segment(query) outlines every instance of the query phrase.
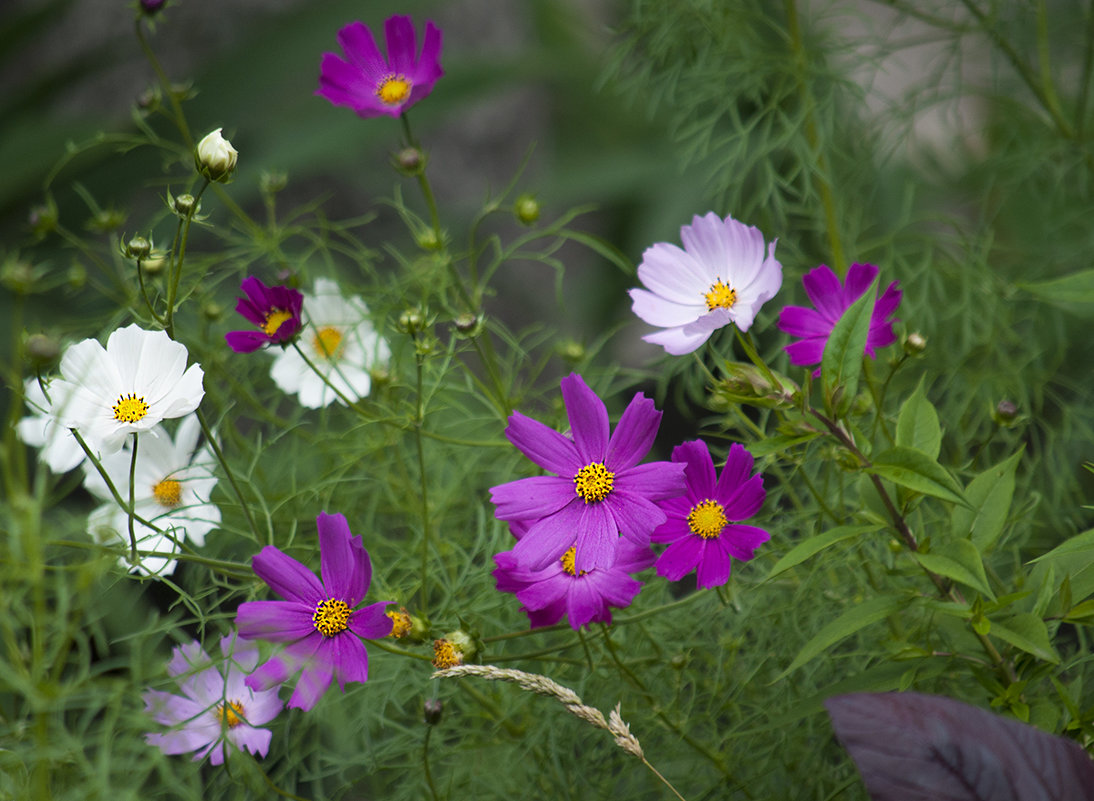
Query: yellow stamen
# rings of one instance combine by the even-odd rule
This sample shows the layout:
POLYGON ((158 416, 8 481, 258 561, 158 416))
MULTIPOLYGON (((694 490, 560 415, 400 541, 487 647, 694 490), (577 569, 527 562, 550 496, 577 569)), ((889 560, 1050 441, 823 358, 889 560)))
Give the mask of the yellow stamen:
POLYGON ((172 508, 179 506, 181 502, 181 484, 178 480, 170 479, 165 479, 157 483, 153 488, 153 493, 158 503, 162 506, 172 508))
POLYGON ((264 333, 269 336, 273 336, 284 322, 292 318, 292 313, 278 308, 273 308, 267 316, 262 326, 264 333))
POLYGON ((563 555, 560 559, 564 572, 572 576, 584 575, 588 572, 583 570, 578 573, 575 568, 576 554, 576 546, 571 546, 563 555))
POLYGON ((376 90, 376 95, 385 105, 397 105, 403 102, 409 97, 412 87, 412 82, 402 74, 389 74, 383 79, 376 90))
POLYGON ((719 537, 722 531, 728 523, 723 506, 715 500, 707 499, 692 507, 686 518, 690 530, 696 535, 704 539, 713 539, 719 537))
POLYGON ((608 471, 603 463, 593 462, 581 468, 574 477, 575 491, 586 503, 602 501, 611 492, 614 482, 614 472, 608 471))
POLYGON ((318 603, 313 616, 313 625, 323 636, 328 638, 333 637, 347 629, 351 611, 346 603, 339 599, 332 598, 318 603))
POLYGON ((412 621, 405 607, 400 607, 400 610, 390 610, 385 613, 393 622, 393 627, 389 636, 395 639, 401 638, 407 635, 412 629, 412 621))
POLYGON ((343 334, 339 329, 328 326, 319 329, 313 339, 313 346, 316 352, 322 357, 334 360, 339 358, 340 352, 342 346, 343 334))
POLYGON ((450 668, 462 664, 462 655, 452 642, 446 639, 434 639, 434 657, 431 664, 438 670, 450 668))
POLYGON ((216 707, 216 715, 218 719, 222 724, 226 724, 229 729, 234 728, 243 722, 244 712, 242 704, 236 701, 232 701, 227 704, 221 704, 216 707))
POLYGON ((735 290, 728 285, 717 278, 715 283, 711 285, 709 292, 705 293, 705 298, 708 311, 713 311, 720 308, 725 309, 731 308, 735 303, 737 296, 735 290))
POLYGON ((142 397, 137 397, 134 393, 128 395, 122 394, 112 408, 115 420, 121 422, 134 423, 144 418, 149 410, 149 406, 142 397))

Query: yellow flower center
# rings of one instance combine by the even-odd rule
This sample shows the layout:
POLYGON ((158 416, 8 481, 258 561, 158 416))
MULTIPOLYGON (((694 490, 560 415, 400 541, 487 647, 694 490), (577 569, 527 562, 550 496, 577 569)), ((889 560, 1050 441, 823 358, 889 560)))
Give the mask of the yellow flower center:
POLYGON ((462 664, 462 657, 460 652, 451 641, 444 639, 435 639, 433 644, 434 648, 434 657, 431 664, 438 670, 450 668, 462 664))
POLYGON ((725 309, 731 308, 735 303, 737 296, 735 290, 718 278, 715 283, 711 285, 709 292, 705 293, 705 298, 708 311, 713 311, 720 308, 725 309))
POLYGON ((603 463, 593 462, 581 468, 574 477, 575 491, 586 503, 602 501, 611 492, 614 482, 614 472, 608 471, 603 463))
POLYGON ((403 102, 409 97, 412 87, 412 82, 402 74, 388 74, 381 82, 376 90, 376 95, 385 105, 397 105, 403 102))
POLYGON ((278 308, 273 308, 267 316, 262 326, 264 333, 269 336, 276 334, 281 325, 286 321, 292 318, 292 313, 278 308))
POLYGON ((564 572, 572 576, 584 575, 588 572, 583 570, 578 573, 575 568, 576 552, 576 546, 571 546, 563 555, 560 559, 564 572))
POLYGON ((222 724, 226 724, 229 729, 234 728, 243 722, 244 712, 242 704, 237 701, 233 701, 226 704, 221 704, 216 707, 216 714, 217 718, 222 724))
POLYGON ((327 638, 333 637, 347 629, 351 611, 347 604, 343 600, 331 598, 318 604, 312 617, 314 628, 327 638))
POLYGON ((170 479, 165 479, 157 483, 153 488, 153 493, 158 503, 162 506, 172 508, 179 506, 181 502, 181 484, 178 480, 170 479))
POLYGON ((134 393, 128 395, 122 394, 112 408, 115 420, 121 422, 134 423, 145 417, 150 409, 143 397, 137 397, 134 393))
POLYGON ((313 346, 315 350, 320 356, 330 359, 338 359, 342 345, 343 335, 339 329, 328 326, 319 329, 313 339, 313 346))
POLYGON ((390 610, 385 613, 393 622, 393 627, 389 636, 395 639, 402 638, 411 631, 412 625, 411 619, 406 609, 401 607, 399 610, 390 610))
POLYGON ((728 523, 723 506, 716 501, 708 499, 696 505, 689 511, 686 519, 691 532, 704 539, 713 539, 719 537, 723 529, 728 523))

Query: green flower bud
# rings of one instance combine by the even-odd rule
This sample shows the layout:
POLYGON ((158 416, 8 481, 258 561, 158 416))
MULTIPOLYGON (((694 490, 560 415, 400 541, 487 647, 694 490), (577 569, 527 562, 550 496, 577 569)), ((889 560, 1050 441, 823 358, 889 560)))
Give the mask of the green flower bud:
POLYGON ((529 226, 533 225, 540 218, 540 205, 536 199, 530 194, 521 194, 514 203, 514 212, 518 220, 523 224, 529 226))
POLYGON ((560 358, 569 364, 573 365, 579 363, 585 359, 586 355, 586 348, 580 343, 574 340, 565 340, 557 346, 557 352, 560 358))
POLYGON ((414 147, 407 147, 398 151, 392 155, 392 164, 399 173, 408 176, 416 176, 423 173, 426 165, 426 156, 424 152, 418 148, 414 147))
POLYGON ((454 319, 454 324, 456 329, 459 334, 465 337, 473 337, 478 335, 482 330, 484 322, 484 318, 480 315, 476 315, 469 313, 463 313, 454 319))
POLYGON ((28 215, 28 222, 34 236, 39 239, 56 230, 58 222, 58 209, 50 197, 45 203, 32 207, 28 215))
POLYGON ((166 254, 162 251, 153 249, 149 253, 148 257, 140 261, 140 268, 148 275, 156 275, 162 272, 167 264, 166 254))
POLYGON ((413 335, 422 331, 425 325, 425 319, 420 310, 414 309, 408 309, 401 313, 398 319, 398 327, 400 331, 413 335))
POLYGON ((221 135, 222 128, 218 128, 205 136, 198 144, 195 150, 195 165, 198 173, 212 181, 227 182, 236 168, 238 153, 228 140, 221 135))
POLYGON ((123 253, 126 257, 140 260, 145 259, 150 255, 152 248, 151 242, 147 239, 141 236, 134 236, 123 246, 123 253))
POLYGON ((33 265, 17 256, 13 255, 5 259, 0 269, 0 283, 9 290, 18 294, 28 294, 33 291, 37 276, 33 265))
POLYGON ((60 355, 60 343, 55 339, 44 334, 38 333, 27 337, 25 344, 25 350, 28 360, 37 367, 41 368, 50 366, 58 360, 60 355))
POLYGON ((914 332, 907 335, 903 343, 903 349, 906 354, 911 355, 917 355, 925 351, 927 344, 926 338, 918 332, 914 332))
POLYGON ((260 190, 263 195, 268 196, 272 196, 282 191, 287 186, 287 174, 280 171, 263 171, 260 176, 260 190))
POLYGON ((212 301, 208 301, 202 305, 201 312, 204 318, 210 321, 214 321, 218 320, 223 316, 224 310, 224 306, 212 301))
POLYGON ((1019 420, 1019 411, 1017 405, 1010 400, 1004 399, 999 402, 993 411, 992 416, 993 421, 999 426, 1008 428, 1013 426, 1019 420))
POLYGON ((82 264, 74 263, 69 269, 66 276, 67 285, 72 289, 77 290, 82 288, 86 282, 86 269, 82 264))
POLYGON ((200 209, 200 205, 193 195, 185 193, 172 198, 169 196, 169 202, 174 213, 184 219, 196 215, 200 209))
POLYGON ((112 209, 97 210, 93 215, 85 224, 88 229, 95 232, 104 233, 108 233, 117 230, 125 221, 127 216, 125 212, 111 208, 112 209))
POLYGON ((417 243, 420 248, 426 251, 436 251, 441 250, 444 246, 444 241, 431 227, 420 232, 417 237, 417 243))
POLYGON ((441 720, 443 712, 443 702, 438 699, 427 699, 424 703, 424 722, 430 726, 436 726, 441 720))

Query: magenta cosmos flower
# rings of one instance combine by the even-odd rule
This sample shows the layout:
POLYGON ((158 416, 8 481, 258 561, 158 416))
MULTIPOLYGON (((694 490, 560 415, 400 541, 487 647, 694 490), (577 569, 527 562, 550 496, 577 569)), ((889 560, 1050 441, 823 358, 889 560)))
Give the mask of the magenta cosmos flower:
POLYGON ((378 49, 370 29, 358 20, 340 29, 337 37, 346 59, 332 53, 324 53, 321 64, 320 87, 315 93, 336 105, 349 107, 363 119, 384 115, 396 117, 429 94, 437 80, 444 74, 439 62, 443 33, 427 20, 421 54, 417 53, 415 29, 410 16, 392 16, 385 21, 386 59, 378 49))
POLYGON ((354 610, 364 597, 371 579, 371 564, 360 537, 352 536, 344 515, 322 513, 317 517, 322 581, 298 561, 269 545, 251 559, 255 573, 286 601, 245 602, 238 608, 236 621, 240 636, 290 644, 281 654, 269 660, 246 680, 249 687, 265 689, 283 682, 303 667, 288 707, 311 710, 336 676, 343 693, 347 682, 366 682, 369 662, 361 638, 372 639, 388 636, 393 622, 385 613, 387 601, 354 610))
POLYGON ((303 296, 298 290, 283 286, 268 287, 258 278, 251 276, 243 280, 241 287, 246 296, 237 300, 236 311, 256 326, 257 330, 235 331, 225 334, 226 341, 236 353, 250 353, 268 344, 288 343, 302 328, 301 315, 303 296))
POLYGON ((655 502, 678 495, 684 490, 683 466, 665 462, 638 464, 652 446, 661 417, 651 400, 637 392, 611 434, 606 406, 576 373, 562 379, 561 388, 573 436, 566 436, 517 412, 510 417, 505 436, 536 464, 557 475, 529 477, 490 488, 498 519, 528 522, 528 532, 520 538, 513 552, 522 568, 541 571, 576 544, 575 570, 582 571, 611 567, 615 558, 615 543, 620 533, 641 547, 648 545, 651 532, 666 519, 655 502))
POLYGON ((757 527, 739 524, 760 510, 766 495, 760 474, 750 476, 754 458, 742 445, 732 444, 720 478, 716 473, 708 447, 703 441, 697 440, 684 443, 673 449, 672 460, 686 465, 687 490, 684 496, 667 500, 659 504, 669 518, 652 535, 653 542, 671 543, 657 560, 657 573, 674 582, 693 570, 697 570, 697 585, 703 589, 726 584, 731 570, 731 557, 743 561, 753 559, 755 548, 770 539, 770 533, 757 527))
MULTIPOLYGON (((802 339, 784 347, 794 365, 807 366, 821 363, 826 344, 833 328, 845 311, 870 288, 879 271, 876 265, 854 263, 849 267, 844 285, 827 265, 820 265, 803 276, 805 290, 815 309, 789 305, 781 310, 778 326, 783 332, 802 339)), ((876 300, 871 317, 865 352, 871 359, 876 358, 876 349, 896 342, 892 320, 887 319, 895 312, 902 298, 902 293, 898 288, 898 282, 894 280, 876 300)), ((819 367, 813 375, 821 375, 819 367)))
POLYGON ((640 546, 617 536, 612 565, 579 572, 575 567, 576 547, 572 546, 557 560, 540 571, 522 569, 512 552, 504 552, 494 556, 497 567, 493 573, 499 591, 514 593, 528 617, 531 628, 553 625, 566 616, 571 627, 576 630, 592 622, 612 623, 610 607, 625 608, 634 600, 642 585, 630 575, 653 565, 655 557, 649 546, 640 546))
POLYGON ((220 765, 231 752, 224 749, 224 742, 263 758, 267 754, 272 735, 268 729, 256 728, 275 719, 282 706, 276 690, 256 691, 245 685, 245 678, 258 664, 258 649, 255 645, 238 642, 234 633, 221 639, 220 648, 225 660, 222 667, 216 667, 197 641, 176 647, 168 664, 168 673, 177 680, 182 696, 150 689, 142 694, 147 710, 158 723, 173 728, 168 733, 147 733, 145 741, 170 755, 193 752, 195 761, 209 756, 211 764, 220 765))
POLYGON ((647 289, 630 289, 633 311, 641 320, 665 330, 644 336, 644 340, 661 346, 672 355, 688 354, 701 346, 715 330, 733 322, 742 331, 749 330, 761 306, 776 294, 782 284, 782 267, 774 257, 775 241, 768 244, 765 256, 764 237, 760 231, 728 217, 724 219, 711 212, 702 217, 695 215, 691 225, 681 227, 682 249, 667 243, 657 243, 646 250, 638 269, 638 278, 647 289))

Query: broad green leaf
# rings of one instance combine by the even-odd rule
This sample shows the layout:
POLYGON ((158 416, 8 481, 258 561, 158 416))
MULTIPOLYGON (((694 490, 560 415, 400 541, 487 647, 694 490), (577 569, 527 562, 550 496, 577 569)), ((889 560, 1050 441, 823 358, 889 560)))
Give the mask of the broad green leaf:
POLYGON ((1072 607, 1065 615, 1063 619, 1065 622, 1076 623, 1090 623, 1094 618, 1094 600, 1089 599, 1072 607))
POLYGON ((851 608, 826 625, 812 638, 806 643, 787 669, 776 678, 777 682, 833 645, 860 630, 908 606, 910 602, 907 596, 894 596, 890 595, 872 598, 851 608))
POLYGON ((875 303, 877 279, 870 288, 844 312, 833 328, 824 349, 821 366, 826 410, 840 418, 844 414, 857 393, 871 317, 875 303))
POLYGON ((1036 565, 1030 576, 1030 581, 1042 583, 1049 568, 1053 568, 1057 577, 1061 577, 1060 586, 1062 595, 1066 580, 1069 595, 1067 607, 1061 606, 1060 612, 1066 612, 1072 603, 1078 604, 1094 594, 1094 528, 1074 536, 1055 548, 1032 561, 1036 565))
POLYGON ((898 420, 896 431, 896 445, 922 451, 932 459, 937 459, 940 451, 941 433, 937 412, 925 395, 922 378, 915 391, 903 404, 898 420))
POLYGON ((1069 303, 1085 303, 1094 302, 1094 270, 1084 270, 1059 278, 1042 282, 1017 284, 1018 287, 1043 300, 1054 302, 1069 303))
POLYGON ((984 471, 970 482, 964 493, 970 507, 955 506, 951 518, 954 538, 970 539, 982 553, 990 550, 1003 531, 1010 508, 1015 486, 1015 471, 1023 451, 1019 450, 1006 460, 984 471))
POLYGON ((819 432, 798 436, 778 435, 765 438, 757 442, 748 445, 749 452, 756 458, 775 453, 780 453, 796 446, 810 441, 818 437, 819 432))
POLYGON ((941 545, 929 553, 916 553, 915 558, 925 569, 958 582, 974 589, 991 599, 995 598, 987 579, 980 555, 975 546, 967 540, 952 540, 941 545))
POLYGON ((805 540, 796 545, 779 559, 765 578, 765 581, 799 564, 824 549, 836 543, 877 530, 882 527, 878 525, 861 525, 859 526, 841 526, 805 540))
POLYGON ((967 504, 960 485, 938 462, 920 451, 898 445, 872 459, 872 466, 865 471, 880 476, 908 489, 955 503, 963 505, 967 504))
POLYGON ((1061 661, 1051 643, 1047 629, 1043 620, 1032 613, 1022 613, 1003 622, 993 621, 991 632, 995 636, 1022 650, 1050 663, 1057 664, 1061 661))

